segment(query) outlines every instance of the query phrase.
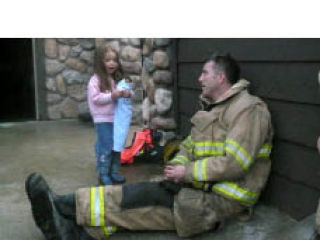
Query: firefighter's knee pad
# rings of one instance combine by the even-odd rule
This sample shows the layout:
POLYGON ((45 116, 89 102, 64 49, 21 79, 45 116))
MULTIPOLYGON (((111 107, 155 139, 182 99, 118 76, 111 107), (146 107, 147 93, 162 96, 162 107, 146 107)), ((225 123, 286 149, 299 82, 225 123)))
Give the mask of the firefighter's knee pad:
POLYGON ((141 207, 152 206, 162 206, 170 208, 173 206, 174 195, 171 194, 158 183, 160 182, 140 182, 142 183, 127 184, 123 186, 122 191, 122 196, 121 207, 125 209, 137 208, 141 207))

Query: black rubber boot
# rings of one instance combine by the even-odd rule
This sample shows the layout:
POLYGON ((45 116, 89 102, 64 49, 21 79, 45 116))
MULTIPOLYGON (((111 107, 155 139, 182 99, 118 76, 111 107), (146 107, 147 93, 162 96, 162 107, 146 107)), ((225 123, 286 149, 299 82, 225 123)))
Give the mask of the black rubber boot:
POLYGON ((74 220, 70 220, 64 217, 57 209, 54 203, 53 194, 45 180, 40 174, 36 173, 31 173, 28 177, 25 183, 26 191, 31 204, 32 213, 36 224, 41 230, 47 240, 93 240, 84 230, 82 227, 78 226, 74 220))
POLYGON ((75 194, 61 195, 53 194, 53 197, 54 203, 58 211, 65 217, 76 222, 76 211, 75 194))
POLYGON ((98 164, 99 183, 101 185, 112 185, 111 173, 110 171, 111 169, 111 165, 112 159, 111 154, 102 154, 100 158, 98 164))
POLYGON ((111 178, 113 183, 124 183, 126 181, 125 177, 119 174, 119 171, 118 173, 121 164, 120 161, 120 152, 112 151, 112 155, 111 172, 111 178))
POLYGON ((113 184, 112 180, 110 176, 110 171, 105 167, 99 167, 98 172, 99 170, 99 184, 102 185, 111 185, 113 184))

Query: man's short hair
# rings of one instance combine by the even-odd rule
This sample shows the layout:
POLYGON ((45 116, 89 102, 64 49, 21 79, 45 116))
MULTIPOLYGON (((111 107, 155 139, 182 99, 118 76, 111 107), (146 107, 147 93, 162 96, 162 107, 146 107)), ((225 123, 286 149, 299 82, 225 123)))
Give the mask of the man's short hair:
POLYGON ((213 61, 214 63, 214 68, 216 68, 219 70, 224 72, 228 81, 232 84, 236 83, 239 80, 240 76, 240 68, 238 64, 234 58, 228 53, 220 52, 214 52, 206 61, 206 62, 213 61))

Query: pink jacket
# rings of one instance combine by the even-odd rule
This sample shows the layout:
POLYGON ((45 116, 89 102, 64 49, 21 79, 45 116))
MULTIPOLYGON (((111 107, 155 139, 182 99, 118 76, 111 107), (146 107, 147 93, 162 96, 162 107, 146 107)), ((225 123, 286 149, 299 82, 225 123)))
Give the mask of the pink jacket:
MULTIPOLYGON (((114 110, 115 102, 111 97, 111 91, 101 92, 99 86, 99 82, 98 78, 96 74, 94 74, 90 79, 88 85, 88 104, 92 118, 93 118, 94 123, 109 122, 113 122, 114 118, 114 110)), ((112 89, 114 89, 114 82, 112 82, 112 89)))

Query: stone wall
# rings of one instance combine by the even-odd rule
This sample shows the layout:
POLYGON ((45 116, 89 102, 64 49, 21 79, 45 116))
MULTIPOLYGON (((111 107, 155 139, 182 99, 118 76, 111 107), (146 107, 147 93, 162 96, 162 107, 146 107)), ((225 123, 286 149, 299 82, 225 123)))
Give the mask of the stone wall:
POLYGON ((171 39, 165 38, 160 38, 156 39, 146 39, 144 40, 142 52, 143 56, 142 81, 142 85, 147 95, 143 101, 143 119, 145 123, 154 127, 165 130, 175 129, 176 125, 173 114, 173 85, 172 66, 171 39))
POLYGON ((46 74, 45 78, 46 84, 46 95, 48 118, 53 119, 76 118, 80 114, 88 112, 87 99, 87 83, 93 73, 93 61, 94 51, 96 47, 106 44, 111 45, 120 52, 120 59, 124 72, 131 77, 135 85, 135 94, 133 98, 133 113, 132 124, 139 124, 146 123, 164 130, 169 129, 175 129, 175 124, 172 109, 172 78, 170 62, 171 51, 170 44, 170 39, 154 39, 124 38, 112 39, 108 38, 94 39, 69 39, 45 39, 45 64, 46 74))
POLYGON ((69 39, 44 39, 45 53, 45 66, 46 74, 45 78, 46 84, 46 92, 47 110, 48 118, 51 119, 76 118, 80 112, 84 112, 88 110, 86 99, 86 86, 89 79, 93 72, 93 58, 95 46, 95 39, 69 39))

